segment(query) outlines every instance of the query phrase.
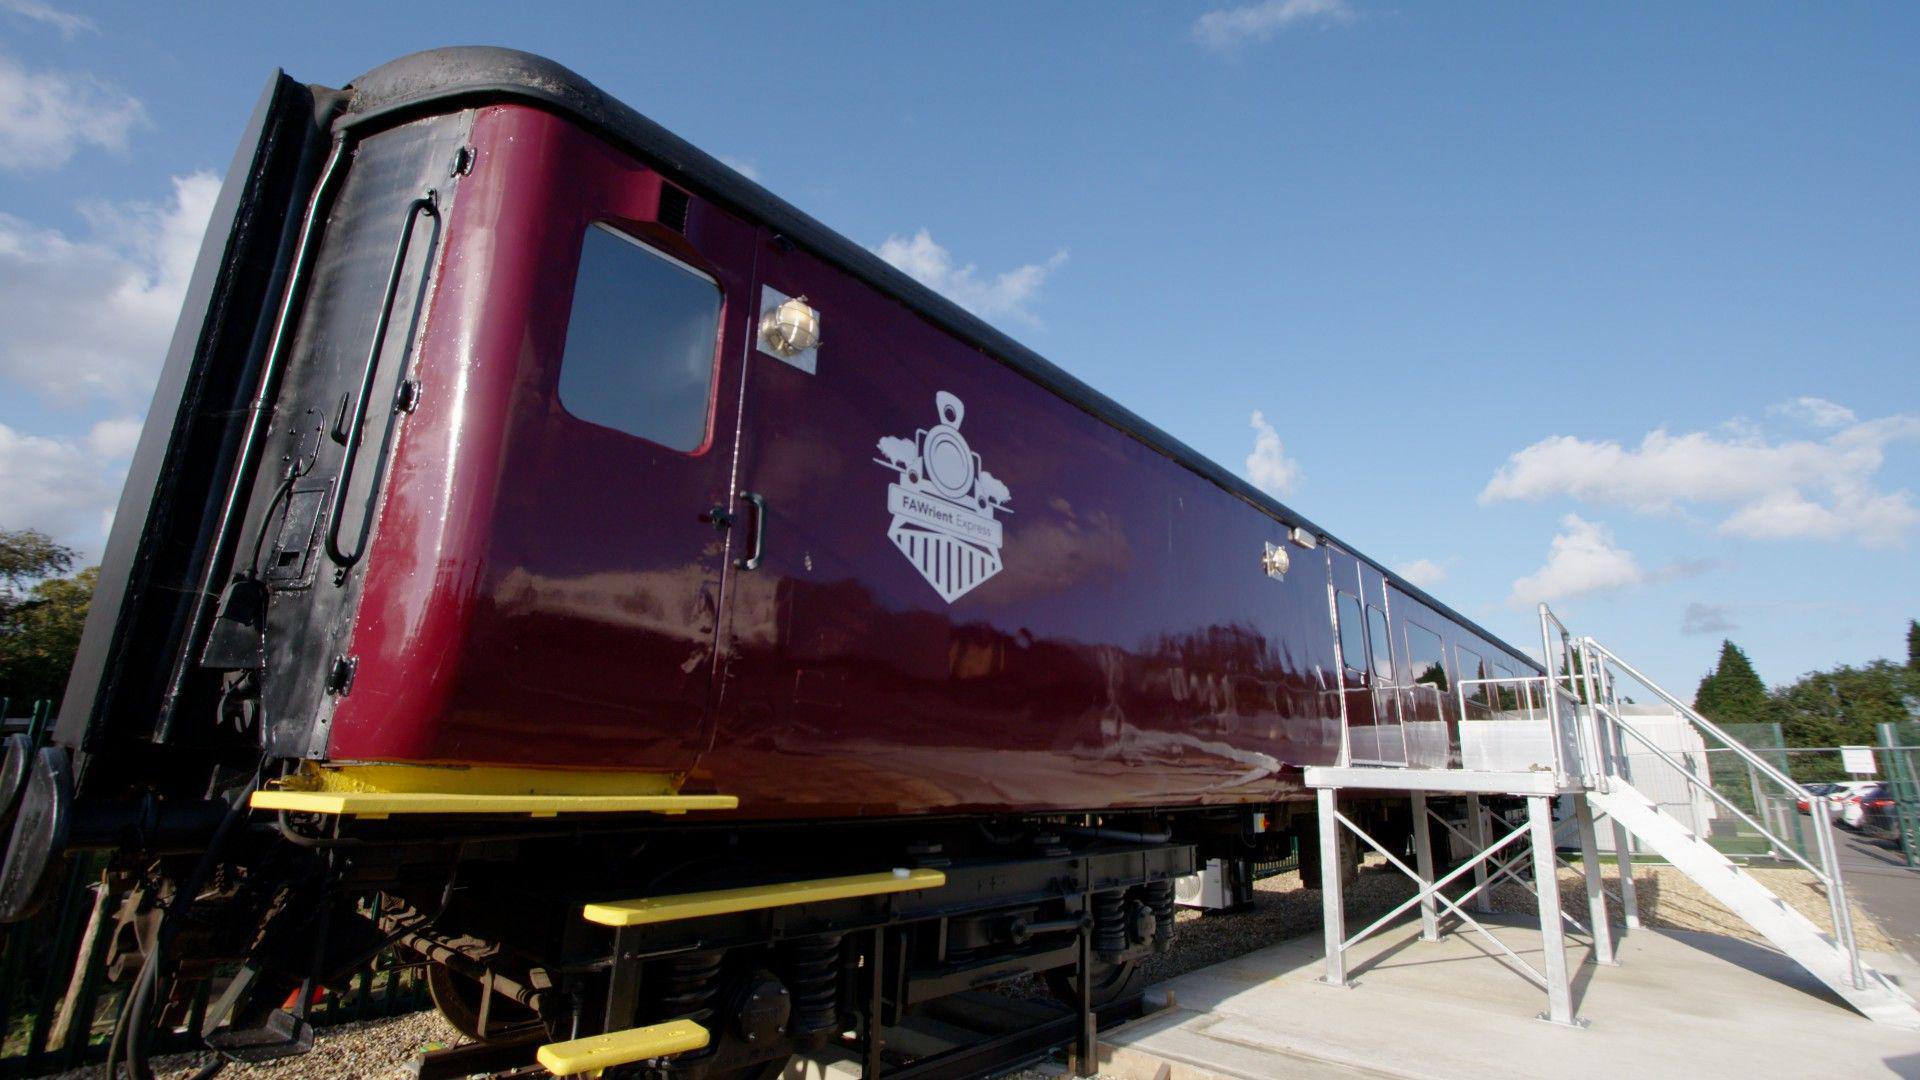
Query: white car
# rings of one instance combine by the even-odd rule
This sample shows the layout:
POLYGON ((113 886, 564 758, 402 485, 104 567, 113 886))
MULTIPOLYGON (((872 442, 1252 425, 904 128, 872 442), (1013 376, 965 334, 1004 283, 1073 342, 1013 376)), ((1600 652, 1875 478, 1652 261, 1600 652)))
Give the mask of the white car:
POLYGON ((1850 781, 1837 784, 1828 797, 1830 807, 1837 807, 1835 812, 1841 824, 1850 829, 1859 829, 1865 818, 1865 809, 1862 805, 1860 797, 1865 792, 1878 786, 1880 781, 1850 781))

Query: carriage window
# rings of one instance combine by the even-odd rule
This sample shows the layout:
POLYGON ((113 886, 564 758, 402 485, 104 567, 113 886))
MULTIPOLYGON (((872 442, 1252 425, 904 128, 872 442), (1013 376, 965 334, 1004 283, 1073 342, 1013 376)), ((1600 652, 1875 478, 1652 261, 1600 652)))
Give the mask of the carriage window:
POLYGON ((607 227, 598 224, 586 231, 573 299, 559 382, 560 402, 571 415, 681 451, 693 451, 705 443, 721 298, 717 283, 683 264, 607 227))
POLYGON ((1376 676, 1384 680, 1393 680, 1393 671, 1388 624, 1384 615, 1379 609, 1369 606, 1367 609, 1373 671, 1376 676))
MULTIPOLYGON (((1457 647, 1458 677, 1462 681, 1486 679, 1488 674, 1483 658, 1468 649, 1457 647)), ((1485 719, 1489 712, 1489 686, 1484 683, 1473 683, 1464 687, 1466 704, 1470 719, 1485 719)))
POLYGON ((1407 666, 1414 683, 1433 685, 1443 692, 1449 687, 1443 642, 1438 635, 1410 621, 1407 625, 1407 666))
POLYGON ((1366 646, 1364 624, 1358 599, 1350 594, 1342 592, 1337 594, 1338 618, 1338 628, 1343 665, 1356 672, 1364 672, 1366 663, 1366 646))
MULTIPOLYGON (((1523 684, 1504 681, 1496 685, 1497 699, 1497 708, 1504 712, 1514 711, 1520 708, 1521 693, 1525 689, 1523 684)), ((1496 677, 1502 680, 1517 680, 1518 674, 1510 667, 1503 664, 1494 664, 1496 677)))

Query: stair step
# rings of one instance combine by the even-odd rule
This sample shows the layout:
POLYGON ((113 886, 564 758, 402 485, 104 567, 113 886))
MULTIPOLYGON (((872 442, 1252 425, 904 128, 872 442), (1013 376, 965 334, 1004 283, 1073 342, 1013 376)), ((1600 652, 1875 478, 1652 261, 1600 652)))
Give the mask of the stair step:
POLYGON ((700 917, 825 901, 935 888, 946 884, 946 875, 937 869, 899 869, 882 872, 690 893, 587 904, 582 915, 590 922, 613 927, 631 927, 700 917))
POLYGON ((1874 1020, 1920 1030, 1920 1012, 1911 998, 1877 972, 1866 969, 1864 988, 1853 986, 1848 953, 1832 938, 1722 853, 1665 813, 1642 793, 1618 777, 1609 778, 1611 791, 1588 793, 1590 804, 1635 835, 1863 1014, 1874 1020))
POLYGON ((395 815, 502 814, 547 818, 563 814, 650 813, 677 816, 692 811, 729 810, 738 808, 738 797, 727 795, 501 794, 445 793, 430 792, 259 790, 252 794, 249 805, 256 809, 380 820, 395 815))
POLYGON ((709 1033, 705 1028, 691 1020, 680 1019, 653 1025, 544 1045, 538 1050, 536 1058, 540 1065, 556 1076, 593 1075, 604 1069, 702 1048, 709 1044, 709 1033))

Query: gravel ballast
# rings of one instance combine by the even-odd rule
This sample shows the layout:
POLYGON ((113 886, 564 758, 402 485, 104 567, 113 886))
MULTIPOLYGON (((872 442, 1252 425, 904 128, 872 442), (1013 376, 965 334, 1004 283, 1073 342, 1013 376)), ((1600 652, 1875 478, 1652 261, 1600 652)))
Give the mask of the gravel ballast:
MULTIPOLYGON (((313 1051, 303 1056, 254 1065, 230 1064, 218 1075, 222 1078, 272 1078, 276 1080, 394 1080, 411 1075, 406 1067, 421 1051, 455 1045, 462 1037, 435 1011, 430 1010, 405 1016, 318 1028, 313 1051)), ((154 1071, 159 1080, 188 1080, 198 1069, 214 1060, 211 1053, 175 1055, 154 1060, 154 1071)), ((60 1074, 69 1080, 105 1080, 105 1068, 96 1066, 60 1074)))

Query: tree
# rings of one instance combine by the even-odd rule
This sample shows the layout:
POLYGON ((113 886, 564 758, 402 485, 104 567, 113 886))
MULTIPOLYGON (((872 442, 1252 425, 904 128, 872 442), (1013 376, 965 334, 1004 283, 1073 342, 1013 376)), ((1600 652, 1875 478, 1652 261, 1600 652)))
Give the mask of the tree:
POLYGON ((1719 724, 1747 724, 1772 722, 1777 714, 1766 687, 1743 650, 1729 640, 1724 640, 1717 666, 1699 683, 1694 703, 1695 710, 1719 724))
MULTIPOLYGON (((1910 703, 1920 700, 1920 667, 1915 667, 1915 651, 1920 648, 1920 633, 1911 619, 1908 630, 1909 657, 1906 666, 1883 658, 1860 666, 1842 665, 1827 671, 1810 672, 1790 685, 1776 689, 1773 696, 1788 746, 1823 747, 1878 744, 1879 725, 1911 720, 1910 703)), ((1820 755, 1797 759, 1793 775, 1802 782, 1843 778, 1837 756, 1820 755)))
POLYGON ((71 577, 47 579, 35 584, 27 600, 13 608, 0 628, 0 694, 15 702, 51 699, 57 702, 62 695, 77 649, 99 570, 92 566, 71 577))
POLYGON ((1907 666, 1910 671, 1920 672, 1920 620, 1910 619, 1910 623, 1907 638, 1907 666))
POLYGON ((65 573, 77 558, 74 551, 56 543, 44 533, 33 529, 19 530, 0 530, 0 592, 0 611, 19 601, 18 590, 29 582, 65 573))
POLYGON ((75 654, 99 570, 91 567, 72 577, 61 577, 74 563, 76 554, 37 530, 0 531, 0 696, 17 703, 60 698, 75 654))

